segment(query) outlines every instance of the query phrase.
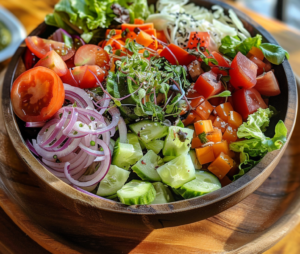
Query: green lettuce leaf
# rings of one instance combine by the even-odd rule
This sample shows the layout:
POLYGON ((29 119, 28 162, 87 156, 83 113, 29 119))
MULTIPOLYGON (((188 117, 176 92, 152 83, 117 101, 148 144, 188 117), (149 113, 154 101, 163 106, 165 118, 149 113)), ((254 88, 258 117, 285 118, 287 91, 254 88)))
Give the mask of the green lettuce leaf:
POLYGON ((238 174, 234 176, 234 180, 239 178, 260 162, 263 157, 269 152, 280 149, 286 143, 287 130, 282 120, 280 120, 275 127, 275 134, 273 138, 266 137, 263 133, 269 125, 270 117, 272 117, 273 113, 270 109, 259 109, 258 111, 252 114, 248 117, 247 122, 243 123, 239 128, 237 134, 238 138, 245 138, 245 140, 234 142, 230 144, 230 149, 235 152, 240 152, 240 163, 239 168, 240 170, 238 174))
POLYGON ((139 18, 146 19, 150 13, 147 2, 146 0, 133 0, 129 1, 125 0, 60 0, 60 2, 55 5, 54 13, 46 16, 45 20, 46 24, 62 28, 71 33, 79 33, 84 41, 87 43, 91 42, 98 43, 104 36, 104 29, 109 27, 116 17, 111 8, 112 4, 117 3, 129 10, 131 22, 133 22, 135 18, 139 18))
POLYGON ((262 43, 259 48, 261 49, 264 55, 268 61, 276 65, 278 65, 282 63, 284 61, 285 57, 288 59, 289 59, 289 55, 287 51, 282 48, 281 46, 273 44, 267 43, 262 43))
POLYGON ((254 37, 250 37, 242 41, 236 36, 232 37, 233 36, 228 36, 224 37, 221 41, 221 46, 219 47, 219 51, 224 55, 231 58, 234 58, 238 52, 240 52, 245 55, 247 55, 249 51, 250 51, 252 47, 259 47, 261 44, 262 40, 262 36, 258 34, 254 37))

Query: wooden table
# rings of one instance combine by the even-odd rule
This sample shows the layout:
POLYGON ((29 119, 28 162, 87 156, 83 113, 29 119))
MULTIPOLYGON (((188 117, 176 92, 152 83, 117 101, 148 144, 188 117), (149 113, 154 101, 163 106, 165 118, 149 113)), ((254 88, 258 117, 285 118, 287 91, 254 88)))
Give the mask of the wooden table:
MULTIPOLYGON (((13 202, 10 203, 5 194, 0 191, 0 200, 7 203, 5 212, 0 208, 0 253, 49 253, 41 247, 20 230, 6 214, 11 212, 14 208, 13 202)), ((290 61, 295 73, 300 76, 300 52, 299 41, 300 43, 300 31, 288 27, 282 23, 277 21, 265 18, 244 8, 243 6, 235 4, 236 6, 249 15, 269 31, 270 31, 283 47, 288 50, 291 56, 290 61)), ((0 4, 17 16, 24 25, 28 33, 36 27, 43 19, 46 13, 48 13, 52 11, 54 4, 58 1, 54 0, 43 1, 31 0, 22 1, 20 0, 0 0, 0 4)), ((267 254, 284 253, 295 254, 300 252, 299 239, 300 241, 300 224, 288 235, 268 251, 266 251, 267 254)), ((12 145, 7 143, 7 139, 4 139, 5 131, 2 123, 0 130, 0 145, 12 151, 12 145)), ((20 213, 18 216, 24 216, 21 218, 23 225, 17 222, 19 227, 23 228, 29 218, 20 213)), ((297 142, 291 142, 289 145, 294 147, 293 151, 297 151, 297 142)), ((15 167, 23 168, 16 162, 11 161, 11 164, 15 167), (14 165, 16 163, 19 165, 14 165)), ((0 71, 8 63, 7 62, 0 64, 0 71)), ((58 246, 56 250, 62 250, 63 246, 58 246)), ((41 234, 40 231, 35 231, 34 234, 41 234)), ((288 152, 287 156, 291 156, 291 152, 288 152)), ((3 121, 0 115, 0 123, 3 121)), ((295 128, 299 131, 299 126, 295 128)), ((50 237, 41 235, 41 237, 50 237)), ((0 162, 2 159, 0 154, 0 162)), ((285 160, 286 156, 282 159, 285 160)))

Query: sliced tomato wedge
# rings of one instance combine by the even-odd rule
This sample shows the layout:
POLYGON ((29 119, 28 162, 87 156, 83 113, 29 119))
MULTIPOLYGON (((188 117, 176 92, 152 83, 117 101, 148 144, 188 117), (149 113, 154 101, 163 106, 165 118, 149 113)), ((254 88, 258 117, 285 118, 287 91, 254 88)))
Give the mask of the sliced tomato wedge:
POLYGON ((40 38, 36 36, 30 36, 25 39, 25 41, 27 46, 37 57, 42 58, 49 52, 52 50, 56 51, 62 58, 65 61, 72 57, 75 53, 75 49, 66 46, 65 43, 40 38))
POLYGON ((238 53, 232 62, 231 67, 229 71, 231 78, 230 82, 236 89, 241 88, 251 89, 256 83, 257 69, 257 65, 250 60, 245 56, 242 53, 238 52, 238 53))
POLYGON ((272 70, 258 77, 257 78, 257 82, 254 88, 262 95, 269 96, 275 96, 280 94, 281 93, 278 82, 272 70))
POLYGON ((22 120, 26 122, 36 122, 45 121, 51 118, 62 106, 64 101, 65 95, 63 84, 58 75, 53 71, 47 68, 39 66, 40 67, 35 67, 21 74, 14 82, 11 91, 11 101, 15 114, 22 120))
POLYGON ((234 110, 240 114, 242 116, 243 120, 247 120, 249 114, 251 114, 257 111, 259 107, 264 109, 268 107, 267 106, 260 94, 256 89, 252 88, 248 90, 246 89, 242 89, 236 90, 232 97, 233 104, 234 110))
POLYGON ((96 75, 97 79, 101 82, 104 80, 105 74, 104 70, 102 70, 99 66, 95 65, 90 65, 92 66, 79 66, 72 68, 68 70, 67 74, 61 77, 62 81, 67 84, 85 89, 88 88, 94 88, 98 86, 97 81, 95 77, 90 71, 91 71, 96 75))
POLYGON ((67 68, 71 68, 75 67, 74 60, 74 56, 71 57, 71 58, 66 61, 65 62, 67 66, 67 68))
POLYGON ((226 59, 219 53, 214 51, 214 52, 211 53, 213 57, 217 60, 218 64, 218 66, 220 66, 220 67, 216 67, 212 67, 214 66, 210 63, 211 69, 214 73, 224 75, 222 76, 227 76, 228 74, 229 73, 225 70, 221 70, 221 68, 219 68, 221 67, 225 67, 226 68, 230 67, 230 66, 226 59))
POLYGON ((266 64, 262 61, 256 57, 255 56, 251 56, 249 59, 256 64, 258 68, 257 72, 257 76, 261 75, 264 72, 266 64))
POLYGON ((31 52, 29 48, 27 46, 25 53, 23 57, 26 70, 30 69, 38 62, 39 58, 31 52))
POLYGON ((68 70, 68 69, 66 64, 58 54, 53 50, 49 51, 44 57, 39 60, 35 66, 35 67, 42 66, 50 69, 54 71, 58 76, 62 76, 66 74, 68 70))
POLYGON ((160 54, 161 57, 165 57, 172 65, 186 65, 186 66, 196 59, 196 57, 189 54, 188 52, 174 44, 170 44, 162 50, 160 54))
POLYGON ((102 48, 98 46, 89 44, 83 46, 78 49, 75 55, 74 62, 75 66, 92 65, 97 65, 103 69, 108 75, 108 70, 110 69, 110 65, 109 63, 110 61, 109 56, 106 51, 102 48))
POLYGON ((222 89, 222 85, 220 81, 217 81, 217 77, 216 74, 211 71, 209 71, 199 76, 194 86, 194 88, 197 92, 198 94, 202 95, 206 98, 207 98, 214 95, 219 93, 222 89))

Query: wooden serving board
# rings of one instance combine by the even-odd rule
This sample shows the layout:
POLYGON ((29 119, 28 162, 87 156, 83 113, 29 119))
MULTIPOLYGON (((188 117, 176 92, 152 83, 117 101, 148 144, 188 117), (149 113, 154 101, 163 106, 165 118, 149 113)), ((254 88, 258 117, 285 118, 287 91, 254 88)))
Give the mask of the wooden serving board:
MULTIPOLYGON (((0 205, 7 215, 31 238, 46 250, 56 253, 170 253, 261 253, 273 245, 300 222, 300 172, 298 168, 298 144, 300 140, 300 124, 296 125, 294 133, 289 145, 281 161, 272 174, 260 188, 240 203, 220 214, 203 221, 187 225, 150 231, 135 231, 110 227, 97 228, 93 227, 93 222, 79 216, 73 211, 67 210, 41 190, 28 174, 26 165, 19 159, 8 137, 3 122, 1 107, 0 110, 0 205), (82 230, 83 225, 89 230, 82 230)), ((16 246, 13 240, 4 247, 9 248, 11 253, 20 253, 16 250, 16 246)), ((19 245, 27 253, 32 252, 25 246, 19 245)), ((0 85, 2 83, 4 72, 0 76, 0 85)), ((41 248, 38 246, 32 247, 32 242, 29 248, 41 248)), ((37 253, 48 252, 40 249, 37 253)), ((11 233, 19 229, 13 228, 11 233)))

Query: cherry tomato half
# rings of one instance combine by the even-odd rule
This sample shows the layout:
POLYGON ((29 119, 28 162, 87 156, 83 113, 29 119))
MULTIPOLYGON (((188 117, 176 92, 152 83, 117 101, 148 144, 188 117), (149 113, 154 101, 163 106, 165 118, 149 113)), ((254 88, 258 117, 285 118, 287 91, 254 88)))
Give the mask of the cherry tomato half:
POLYGON ((76 66, 89 65, 97 65, 100 67, 108 74, 108 70, 110 69, 109 61, 110 62, 109 56, 105 50, 98 46, 89 44, 83 46, 78 49, 75 55, 74 62, 76 66))
POLYGON ((245 56, 242 53, 238 52, 238 53, 232 62, 231 67, 229 71, 231 78, 230 82, 236 89, 241 88, 251 89, 256 83, 257 69, 258 69, 257 65, 250 60, 245 56))
POLYGON ((58 54, 53 50, 52 50, 46 54, 43 58, 42 57, 34 67, 43 66, 52 70, 59 76, 62 76, 66 74, 68 70, 67 66, 66 64, 58 54))
POLYGON ((45 121, 51 118, 62 106, 64 101, 65 95, 63 84, 58 75, 53 71, 47 68, 39 66, 31 69, 23 73, 14 81, 11 92, 11 101, 15 114, 22 120, 26 122, 36 122, 45 121))
POLYGON ((101 82, 104 80, 105 74, 105 73, 99 66, 95 65, 91 65, 87 66, 79 66, 72 68, 68 70, 67 74, 61 77, 62 81, 67 84, 85 89, 88 88, 94 88, 98 86, 97 81, 95 77, 91 72, 92 72, 96 75, 98 80, 101 82))
POLYGON ((260 94, 256 89, 253 88, 248 90, 246 89, 241 89, 237 90, 234 92, 232 97, 234 110, 240 114, 243 118, 243 121, 247 119, 249 114, 251 114, 257 111, 259 107, 264 109, 268 107, 267 106, 260 94))
POLYGON ((70 58, 75 54, 75 50, 72 48, 66 46, 65 43, 40 38, 36 36, 30 36, 25 39, 25 41, 27 46, 37 57, 42 58, 50 51, 53 50, 61 56, 64 61, 68 60, 70 58))
POLYGON ((38 61, 39 60, 38 57, 33 54, 27 46, 26 51, 23 57, 26 70, 31 69, 38 61))

